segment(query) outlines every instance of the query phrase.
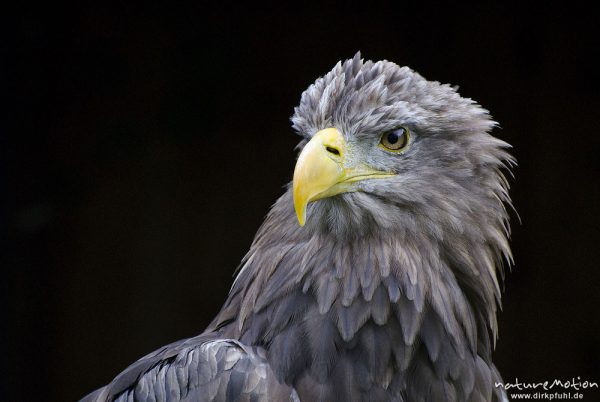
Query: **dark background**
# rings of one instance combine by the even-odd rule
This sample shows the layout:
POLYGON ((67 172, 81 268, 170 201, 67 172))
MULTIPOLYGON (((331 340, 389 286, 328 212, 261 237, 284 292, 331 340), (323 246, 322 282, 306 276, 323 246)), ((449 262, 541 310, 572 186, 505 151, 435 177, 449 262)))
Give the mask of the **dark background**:
MULTIPOLYGON (((95 6, 24 8, 11 15, 2 51, 8 116, 4 119, 0 142, 1 225, 2 311, 7 328, 1 332, 3 400, 75 400, 108 381, 134 360, 164 344, 200 333, 224 302, 235 269, 267 211, 292 176, 297 139, 288 121, 302 91, 340 59, 351 58, 358 49, 367 59, 388 59, 415 69, 429 79, 460 85, 460 93, 481 103, 502 126, 493 133, 512 144, 518 161, 511 193, 523 224, 513 216, 513 246, 516 264, 507 281, 495 360, 505 380, 539 381, 577 377, 600 382, 600 277, 599 256, 600 86, 598 82, 598 18, 587 10, 514 7, 405 6, 396 2, 367 5, 361 2, 306 8, 302 5, 267 7, 225 5, 218 7, 95 6)), ((596 398, 587 390, 585 400, 596 398)))

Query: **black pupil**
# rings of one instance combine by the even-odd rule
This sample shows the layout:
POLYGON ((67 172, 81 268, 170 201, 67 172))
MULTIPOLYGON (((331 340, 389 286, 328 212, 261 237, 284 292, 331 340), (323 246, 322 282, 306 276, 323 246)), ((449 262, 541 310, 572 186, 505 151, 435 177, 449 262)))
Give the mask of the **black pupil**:
POLYGON ((396 144, 398 141, 400 136, 395 132, 390 132, 387 137, 387 141, 391 144, 396 144))

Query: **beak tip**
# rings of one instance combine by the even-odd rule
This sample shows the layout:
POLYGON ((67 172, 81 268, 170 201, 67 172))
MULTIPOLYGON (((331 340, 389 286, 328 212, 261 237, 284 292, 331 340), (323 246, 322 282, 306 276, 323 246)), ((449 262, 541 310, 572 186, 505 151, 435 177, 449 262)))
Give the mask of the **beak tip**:
POLYGON ((306 218, 306 208, 297 208, 296 211, 296 216, 299 224, 302 228, 305 224, 306 218))
POLYGON ((306 219, 306 211, 308 202, 306 201, 297 187, 297 181, 295 178, 294 181, 293 202, 295 213, 299 224, 302 228, 304 226, 306 219))

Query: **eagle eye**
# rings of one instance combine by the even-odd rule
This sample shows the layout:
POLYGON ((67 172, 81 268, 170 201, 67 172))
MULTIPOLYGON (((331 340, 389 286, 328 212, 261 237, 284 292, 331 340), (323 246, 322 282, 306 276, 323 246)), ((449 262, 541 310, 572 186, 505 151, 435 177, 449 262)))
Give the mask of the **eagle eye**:
POLYGON ((409 130, 404 127, 399 127, 399 128, 386 132, 382 136, 380 140, 380 146, 387 150, 394 152, 399 152, 405 149, 408 144, 410 136, 409 130))

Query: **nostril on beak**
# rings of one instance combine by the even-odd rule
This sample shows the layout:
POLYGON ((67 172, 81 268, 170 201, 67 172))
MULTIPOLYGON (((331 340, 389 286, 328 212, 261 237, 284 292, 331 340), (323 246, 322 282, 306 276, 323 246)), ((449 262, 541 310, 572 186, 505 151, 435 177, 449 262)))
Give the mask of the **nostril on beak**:
POLYGON ((339 156, 340 154, 339 150, 335 148, 330 146, 326 146, 326 150, 330 153, 339 156))

